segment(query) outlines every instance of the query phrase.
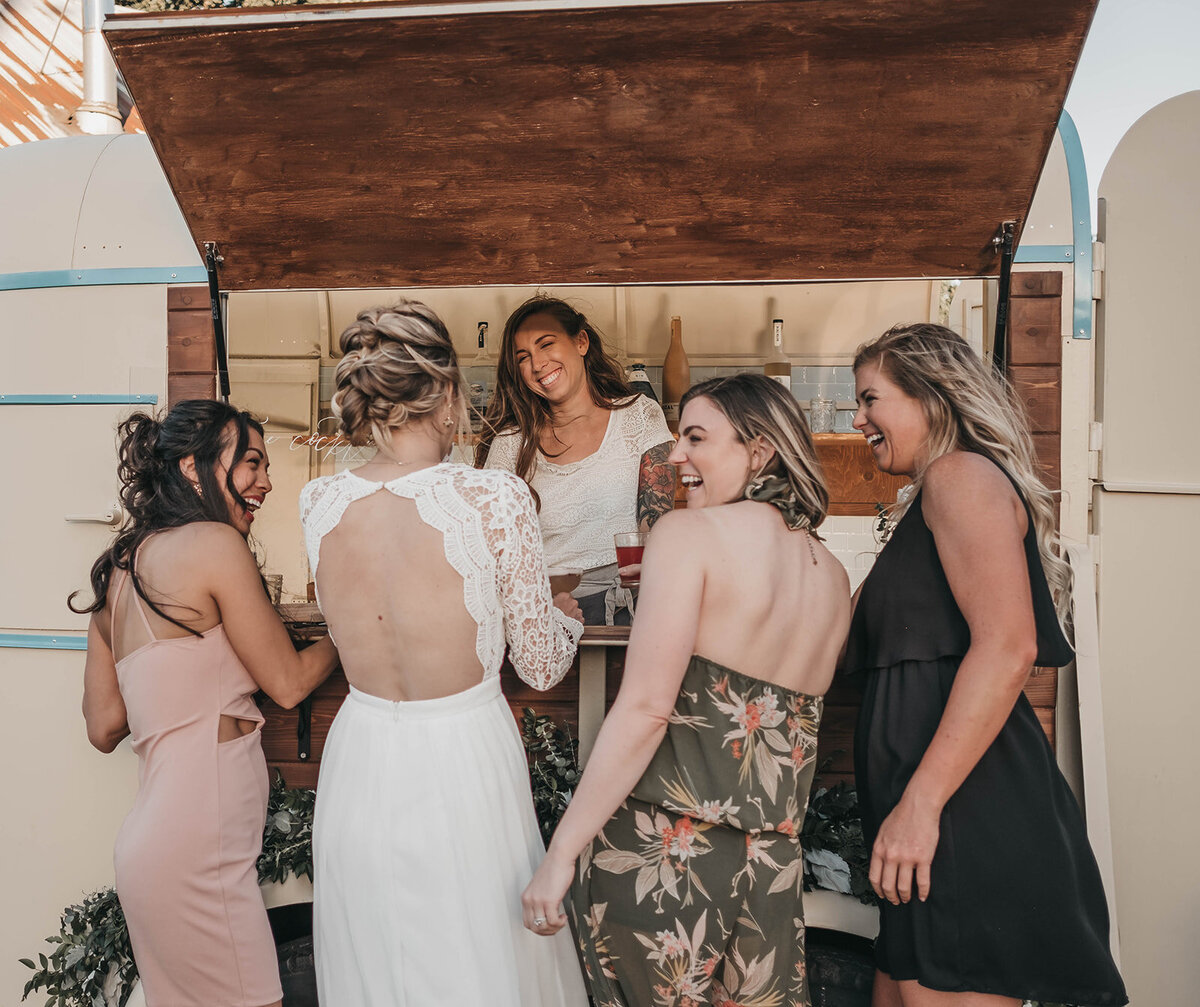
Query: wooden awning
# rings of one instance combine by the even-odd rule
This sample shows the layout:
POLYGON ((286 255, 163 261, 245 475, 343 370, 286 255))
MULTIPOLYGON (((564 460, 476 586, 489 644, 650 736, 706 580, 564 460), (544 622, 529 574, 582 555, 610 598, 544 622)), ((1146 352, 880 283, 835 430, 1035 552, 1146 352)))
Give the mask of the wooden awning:
POLYGON ((1025 218, 1095 6, 1093 0, 757 0, 650 4, 626 0, 584 6, 564 0, 496 0, 492 2, 404 3, 125 15, 108 22, 107 37, 196 242, 219 243, 223 289, 521 284, 731 282, 996 274, 1000 260, 990 242, 1002 221, 1025 218))

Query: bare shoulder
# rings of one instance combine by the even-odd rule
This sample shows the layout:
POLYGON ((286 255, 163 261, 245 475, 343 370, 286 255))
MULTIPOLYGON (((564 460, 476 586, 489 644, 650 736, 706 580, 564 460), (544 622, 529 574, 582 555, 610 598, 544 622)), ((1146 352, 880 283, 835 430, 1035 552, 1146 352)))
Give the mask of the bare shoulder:
POLYGON ((993 523, 1010 519, 1018 521, 1023 517, 1023 506, 1007 476, 994 462, 976 452, 954 451, 935 459, 926 469, 922 484, 922 513, 931 529, 938 525, 983 522, 993 523))
POLYGON ((247 542, 235 528, 220 522, 195 522, 174 530, 171 534, 175 536, 174 547, 180 560, 186 562, 200 570, 228 570, 248 562, 253 566, 253 558, 247 542))
POLYGON ((672 547, 680 546, 686 542, 695 542, 695 537, 703 534, 705 530, 711 527, 711 515, 705 513, 705 509, 680 509, 668 511, 661 516, 654 525, 648 542, 664 547, 668 544, 672 547))
MULTIPOLYGON (((817 566, 823 578, 827 579, 830 590, 840 592, 848 600, 850 596, 850 581, 845 567, 841 561, 831 552, 827 546, 814 535, 809 535, 814 554, 817 559, 817 566)), ((800 532, 792 534, 807 534, 800 532)))
POLYGON ((666 512, 655 522, 647 541, 647 560, 653 557, 655 563, 667 561, 678 567, 697 569, 701 568, 710 551, 700 547, 703 542, 712 542, 716 529, 711 511, 717 508, 691 510, 683 509, 666 512))

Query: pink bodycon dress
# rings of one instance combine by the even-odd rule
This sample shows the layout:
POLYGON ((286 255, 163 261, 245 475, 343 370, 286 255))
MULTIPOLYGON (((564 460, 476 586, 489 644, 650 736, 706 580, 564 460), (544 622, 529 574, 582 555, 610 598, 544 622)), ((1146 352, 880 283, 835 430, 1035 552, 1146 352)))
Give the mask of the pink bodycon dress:
MULTIPOLYGON (((259 728, 232 741, 217 743, 221 714, 262 724, 263 718, 252 699, 257 687, 218 624, 199 637, 155 639, 136 591, 132 599, 151 641, 117 661, 118 680, 139 765, 139 791, 118 835, 114 853, 116 881, 148 1007, 262 1007, 282 999, 274 942, 257 880, 256 864, 266 815, 269 781, 259 728)), ((121 573, 110 608, 114 613, 128 575, 121 573)))

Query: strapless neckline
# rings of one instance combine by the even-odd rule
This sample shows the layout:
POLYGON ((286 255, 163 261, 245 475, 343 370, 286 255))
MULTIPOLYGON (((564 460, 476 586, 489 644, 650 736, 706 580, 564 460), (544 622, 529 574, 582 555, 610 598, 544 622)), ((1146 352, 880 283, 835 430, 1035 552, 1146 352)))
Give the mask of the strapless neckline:
POLYGON ((818 694, 812 694, 747 674, 731 668, 716 661, 699 654, 692 654, 691 661, 698 661, 717 669, 724 673, 733 675, 747 682, 758 686, 772 689, 789 695, 811 700, 823 698, 818 694))

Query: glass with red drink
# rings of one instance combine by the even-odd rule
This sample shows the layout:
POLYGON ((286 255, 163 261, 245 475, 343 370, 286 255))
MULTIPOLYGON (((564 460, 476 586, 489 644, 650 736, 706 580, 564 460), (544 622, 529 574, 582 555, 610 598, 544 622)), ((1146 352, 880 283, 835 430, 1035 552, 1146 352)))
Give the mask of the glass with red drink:
MULTIPOLYGON (((648 532, 628 532, 614 534, 618 568, 641 565, 648 532)), ((620 579, 621 587, 636 587, 640 580, 640 571, 629 577, 622 573, 620 579)))

